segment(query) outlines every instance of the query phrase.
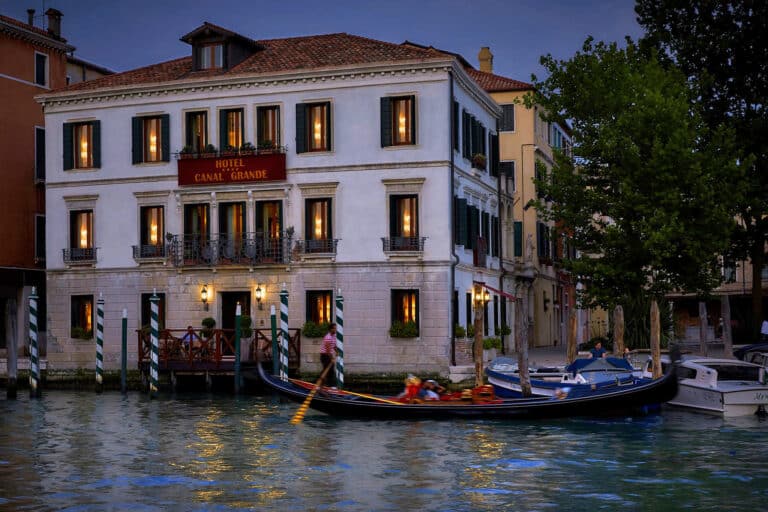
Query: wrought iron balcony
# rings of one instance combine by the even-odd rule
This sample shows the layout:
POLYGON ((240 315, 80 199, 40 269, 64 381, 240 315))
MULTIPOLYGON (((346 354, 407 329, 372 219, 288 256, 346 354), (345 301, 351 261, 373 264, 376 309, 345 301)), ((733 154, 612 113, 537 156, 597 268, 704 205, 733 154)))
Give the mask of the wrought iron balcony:
POLYGON ((96 262, 97 256, 97 248, 66 248, 62 249, 64 262, 67 264, 92 264, 96 262))
POLYGON ((288 263, 290 259, 290 247, 292 238, 283 231, 280 237, 272 237, 266 236, 262 233, 246 233, 231 235, 220 235, 216 237, 208 237, 197 234, 174 235, 169 238, 168 253, 174 265, 181 267, 186 266, 255 265, 275 263, 288 263))
POLYGON ((136 245, 132 246, 133 250, 133 257, 136 261, 149 260, 164 259, 167 255, 167 246, 164 244, 143 244, 141 245, 136 245))
POLYGON ((335 255, 337 251, 337 246, 339 239, 308 239, 304 240, 297 240, 296 245, 296 249, 299 254, 324 254, 335 255))
POLYGON ((425 241, 428 237, 393 237, 389 238, 381 238, 383 246, 383 250, 386 252, 423 252, 425 241))

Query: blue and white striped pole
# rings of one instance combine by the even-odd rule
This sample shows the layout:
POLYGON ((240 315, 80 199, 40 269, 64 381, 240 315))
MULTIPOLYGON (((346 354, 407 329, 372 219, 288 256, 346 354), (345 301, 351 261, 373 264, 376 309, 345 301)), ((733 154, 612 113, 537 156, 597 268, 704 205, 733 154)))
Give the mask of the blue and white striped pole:
POLYGON ((96 386, 95 391, 100 394, 103 390, 103 329, 104 307, 104 300, 101 292, 97 301, 96 330, 96 386))
POLYGON ((37 334, 37 302, 38 298, 37 294, 36 287, 32 287, 32 292, 29 298, 29 306, 30 310, 29 323, 30 351, 30 398, 36 398, 40 396, 39 377, 38 343, 37 334))
POLYGON ((154 398, 158 395, 159 381, 158 375, 159 371, 159 350, 158 329, 159 307, 159 298, 156 293, 156 290, 153 290, 153 294, 150 299, 151 309, 151 344, 150 381, 150 397, 154 398))
POLYGON ((336 379, 338 389, 342 389, 344 384, 344 358, 343 341, 344 337, 343 332, 343 307, 344 299, 341 293, 341 289, 339 289, 336 299, 336 336, 337 340, 336 345, 337 354, 336 359, 336 379))
POLYGON ((283 381, 288 379, 288 355, 289 351, 288 344, 289 337, 288 324, 288 299, 289 295, 283 282, 283 288, 280 293, 280 321, 281 325, 280 348, 280 377, 283 381))

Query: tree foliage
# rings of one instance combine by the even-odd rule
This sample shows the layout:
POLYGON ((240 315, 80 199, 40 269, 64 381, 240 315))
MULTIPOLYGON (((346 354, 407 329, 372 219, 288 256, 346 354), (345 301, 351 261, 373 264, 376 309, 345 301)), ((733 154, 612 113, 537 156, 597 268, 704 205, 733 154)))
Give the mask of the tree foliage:
POLYGON ((655 298, 673 290, 705 294, 719 283, 720 273, 717 257, 724 249, 733 224, 733 202, 739 190, 733 178, 740 171, 733 156, 731 134, 723 128, 709 129, 691 103, 691 91, 683 74, 660 64, 654 53, 643 51, 629 39, 624 49, 615 44, 595 43, 589 38, 572 58, 561 62, 547 55, 540 60, 550 76, 535 83, 537 92, 526 100, 543 106, 549 120, 567 119, 572 121, 573 156, 557 152, 551 174, 536 182, 547 199, 538 203, 540 213, 561 222, 583 257, 563 262, 586 286, 581 297, 582 305, 612 307, 641 292, 655 298))
POLYGON ((752 282, 754 329, 756 335, 762 314, 762 290, 760 276, 767 259, 765 246, 768 239, 768 97, 768 39, 765 34, 768 23, 768 2, 751 0, 638 0, 636 7, 639 22, 648 33, 643 42, 659 49, 684 72, 696 91, 696 99, 709 126, 729 125, 735 131, 738 149, 746 166, 746 179, 742 185, 743 193, 737 210, 741 221, 732 236, 731 255, 739 259, 749 258, 754 269, 752 282))

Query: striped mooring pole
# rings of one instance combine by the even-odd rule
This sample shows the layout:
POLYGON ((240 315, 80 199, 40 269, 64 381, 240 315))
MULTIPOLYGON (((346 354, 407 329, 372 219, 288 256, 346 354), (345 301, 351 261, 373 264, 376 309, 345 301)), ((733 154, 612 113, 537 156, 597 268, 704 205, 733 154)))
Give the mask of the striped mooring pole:
POLYGON ((37 326, 37 301, 38 299, 36 287, 32 287, 32 292, 29 298, 29 327, 30 349, 30 398, 36 398, 40 396, 39 366, 38 351, 37 326))
POLYGON ((127 309, 122 309, 122 323, 121 327, 122 331, 121 348, 121 390, 122 394, 127 394, 127 317, 127 309))
POLYGON ((159 384, 158 371, 159 373, 159 345, 158 336, 159 298, 156 294, 156 290, 153 290, 153 294, 150 299, 151 309, 151 350, 152 348, 150 367, 150 396, 153 398, 157 396, 159 384))
POLYGON ((103 390, 103 330, 104 308, 104 300, 101 292, 97 301, 96 320, 96 376, 95 374, 96 384, 95 391, 100 394, 103 390))
POLYGON ((339 289, 336 299, 336 336, 337 340, 336 345, 337 354, 336 359, 336 379, 338 389, 343 389, 344 381, 344 358, 343 341, 344 337, 343 332, 343 309, 344 299, 341 293, 341 289, 339 289))
POLYGON ((273 304, 270 308, 270 323, 271 327, 272 347, 272 356, 273 370, 272 375, 279 375, 279 347, 277 331, 276 310, 273 304))
POLYGON ((289 295, 284 282, 283 287, 280 293, 280 322, 281 326, 280 345, 280 365, 279 369, 280 373, 280 378, 287 381, 288 377, 288 355, 289 351, 288 344, 289 337, 288 324, 288 301, 289 295))

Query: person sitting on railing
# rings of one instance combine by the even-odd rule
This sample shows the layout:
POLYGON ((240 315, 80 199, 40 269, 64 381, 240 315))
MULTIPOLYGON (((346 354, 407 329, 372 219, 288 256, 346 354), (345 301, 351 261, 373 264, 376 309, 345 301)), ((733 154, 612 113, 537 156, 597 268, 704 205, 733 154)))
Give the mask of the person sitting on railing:
POLYGON ((194 339, 195 334, 191 325, 187 326, 187 331, 182 338, 182 343, 185 351, 189 352, 190 347, 194 339))

